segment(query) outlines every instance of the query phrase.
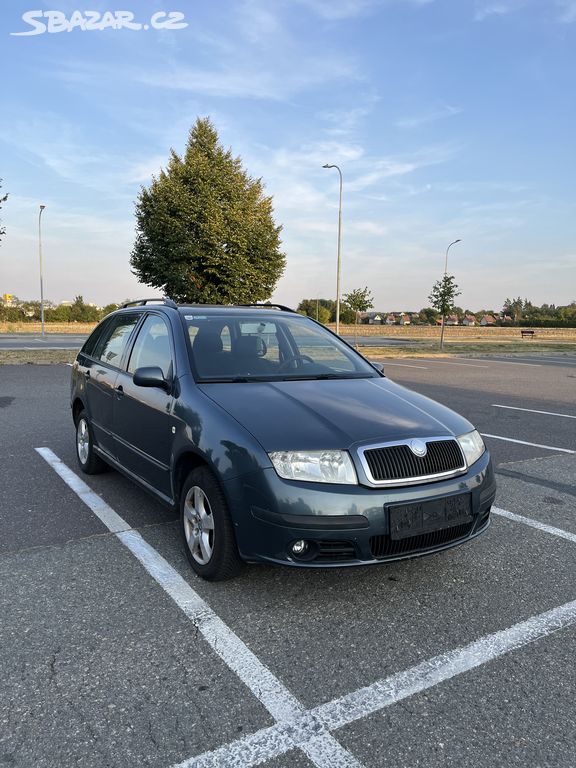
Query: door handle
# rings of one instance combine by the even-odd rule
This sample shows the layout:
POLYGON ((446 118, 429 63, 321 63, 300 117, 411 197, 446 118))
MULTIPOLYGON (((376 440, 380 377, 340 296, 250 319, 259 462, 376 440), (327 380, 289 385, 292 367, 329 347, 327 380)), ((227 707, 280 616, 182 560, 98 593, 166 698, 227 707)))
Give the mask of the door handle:
POLYGON ((85 377, 88 378, 90 378, 90 370, 87 370, 85 373, 85 377))
POLYGON ((122 385, 118 385, 116 388, 116 392, 118 397, 122 397, 124 394, 124 390, 122 385))

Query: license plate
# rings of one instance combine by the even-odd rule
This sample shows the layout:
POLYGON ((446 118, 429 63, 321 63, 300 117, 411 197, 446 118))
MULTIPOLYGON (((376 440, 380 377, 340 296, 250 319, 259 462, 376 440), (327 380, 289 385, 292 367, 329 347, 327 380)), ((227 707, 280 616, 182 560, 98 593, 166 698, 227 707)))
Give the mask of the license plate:
POLYGON ((471 501, 470 494, 460 494, 439 499, 405 505, 393 506, 389 508, 390 526, 390 539, 398 540, 448 528, 472 522, 471 501))

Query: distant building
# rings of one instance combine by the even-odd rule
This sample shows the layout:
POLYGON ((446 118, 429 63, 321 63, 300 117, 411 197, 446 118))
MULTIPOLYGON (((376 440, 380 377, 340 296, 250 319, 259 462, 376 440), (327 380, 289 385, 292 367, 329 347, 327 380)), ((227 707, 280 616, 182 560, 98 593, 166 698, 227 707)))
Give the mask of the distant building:
POLYGON ((476 318, 474 315, 470 315, 468 314, 463 318, 462 323, 463 326, 475 326, 477 321, 476 322, 476 318))
POLYGON ((496 322, 495 318, 491 315, 486 314, 481 318, 480 325, 483 327, 490 326, 494 326, 496 322))
POLYGON ((377 312, 367 312, 365 313, 361 313, 360 317, 360 321, 365 324, 382 324, 384 316, 383 313, 377 312))

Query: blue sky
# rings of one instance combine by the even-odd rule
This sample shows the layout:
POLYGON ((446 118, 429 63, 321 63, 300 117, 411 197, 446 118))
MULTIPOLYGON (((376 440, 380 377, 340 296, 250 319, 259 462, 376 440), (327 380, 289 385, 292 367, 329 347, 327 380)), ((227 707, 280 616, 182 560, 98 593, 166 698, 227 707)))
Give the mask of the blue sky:
POLYGON ((72 30, 28 35, 9 34, 42 30, 21 18, 27 11, 61 11, 52 23, 56 29, 86 6, 67 0, 3 3, 0 9, 0 50, 2 78, 2 119, 0 123, 0 176, 10 197, 0 214, 7 233, 0 246, 0 292, 38 298, 38 205, 46 204, 42 220, 46 297, 58 302, 79 295, 98 304, 157 293, 138 284, 128 265, 134 234, 134 202, 140 189, 166 162, 171 147, 182 153, 190 128, 198 116, 210 116, 224 145, 241 157, 248 173, 263 179, 281 225, 288 266, 273 298, 293 306, 303 297, 335 297, 338 199, 338 173, 321 167, 325 163, 339 164, 344 178, 342 265, 342 292, 369 285, 379 310, 418 309, 426 305, 431 286, 442 273, 446 246, 457 238, 463 240, 450 250, 449 268, 463 292, 458 303, 469 309, 500 308, 506 297, 524 296, 536 303, 567 304, 576 298, 576 0, 218 0, 214 2, 124 0, 89 3, 94 12, 126 10, 149 29, 72 30), (152 29, 153 14, 181 12, 186 28, 152 29))

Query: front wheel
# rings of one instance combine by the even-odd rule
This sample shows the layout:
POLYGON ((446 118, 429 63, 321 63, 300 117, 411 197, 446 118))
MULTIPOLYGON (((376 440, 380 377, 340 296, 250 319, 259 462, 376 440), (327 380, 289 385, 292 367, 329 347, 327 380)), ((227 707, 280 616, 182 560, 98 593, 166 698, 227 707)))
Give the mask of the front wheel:
POLYGON ((86 474, 98 474, 106 470, 107 466, 103 460, 94 453, 94 442, 92 429, 85 411, 82 411, 78 416, 76 423, 76 453, 79 466, 82 471, 86 474))
POLYGON ((182 489, 180 504, 181 518, 181 529, 187 557, 196 574, 207 580, 216 581, 231 579, 239 573, 242 563, 238 553, 234 533, 225 498, 221 488, 211 472, 206 467, 200 467, 190 473, 182 489))

